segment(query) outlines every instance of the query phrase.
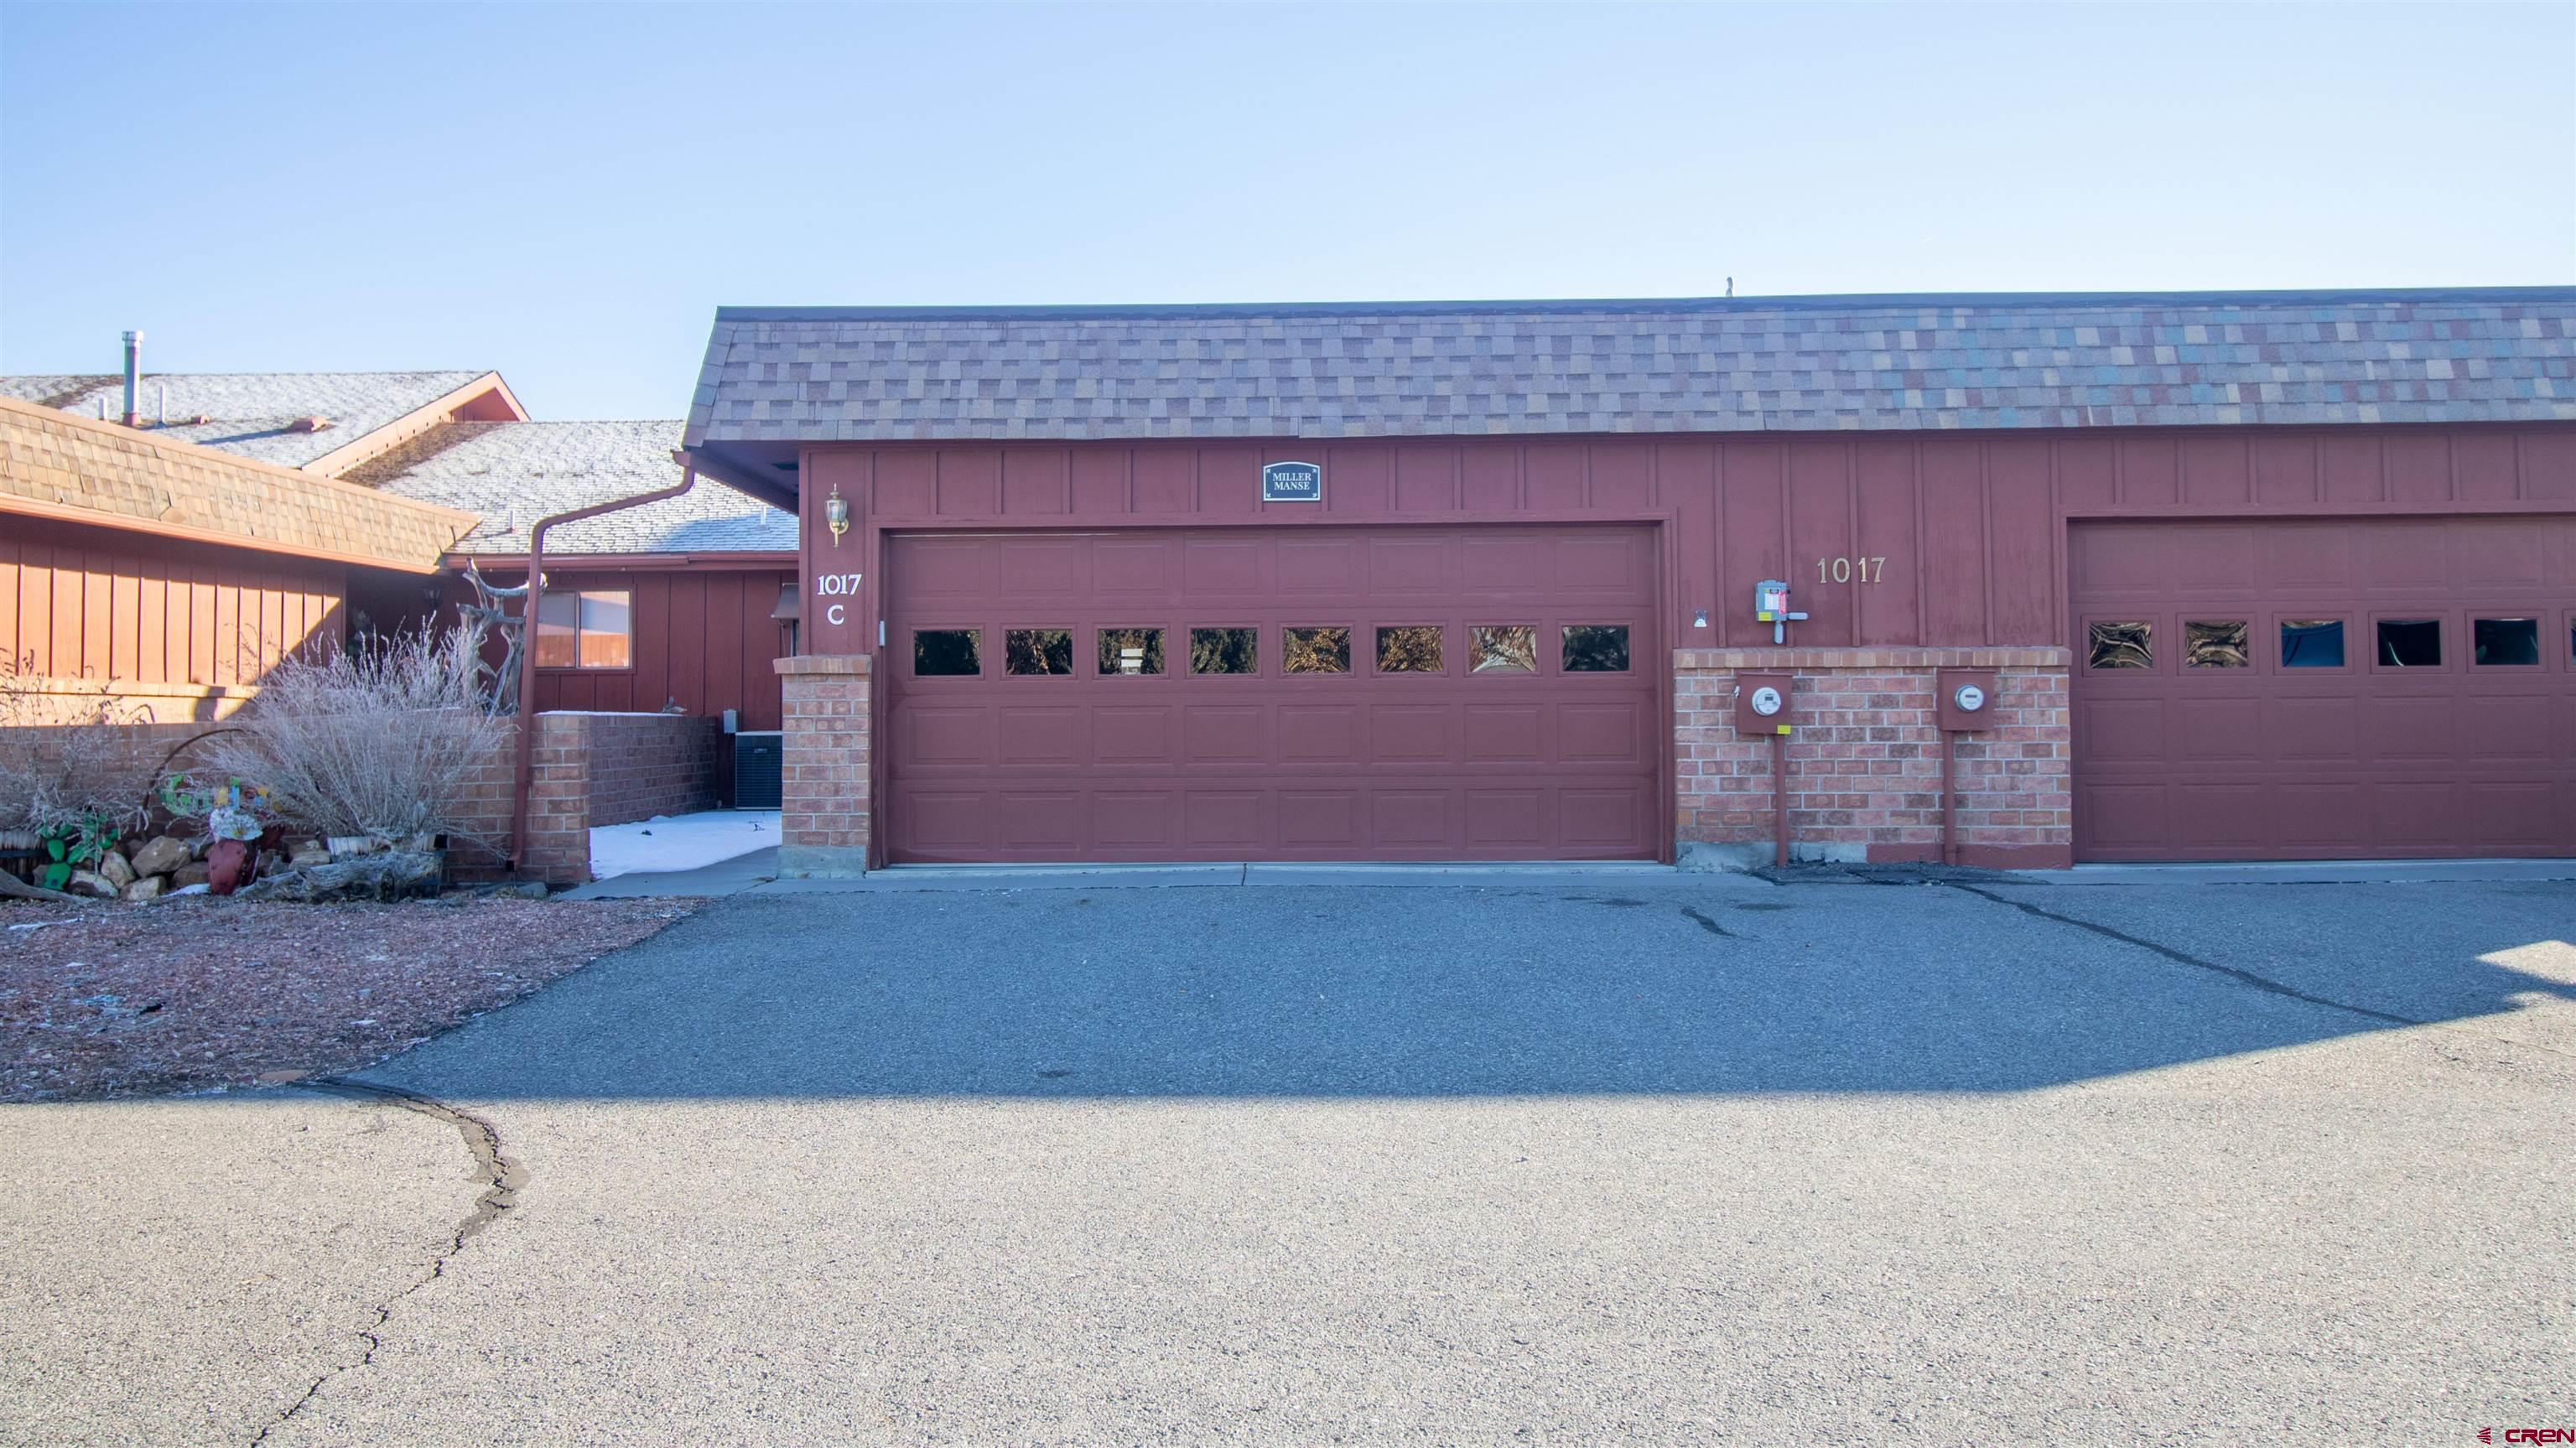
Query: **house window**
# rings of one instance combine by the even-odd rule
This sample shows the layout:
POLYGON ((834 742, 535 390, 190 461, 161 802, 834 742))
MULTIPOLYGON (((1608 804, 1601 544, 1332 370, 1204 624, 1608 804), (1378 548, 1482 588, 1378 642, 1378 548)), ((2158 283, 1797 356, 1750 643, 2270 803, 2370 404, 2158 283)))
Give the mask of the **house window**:
POLYGON ((546 592, 541 598, 535 661, 540 668, 575 669, 625 669, 633 666, 631 593, 625 590, 591 590, 575 592, 546 592))

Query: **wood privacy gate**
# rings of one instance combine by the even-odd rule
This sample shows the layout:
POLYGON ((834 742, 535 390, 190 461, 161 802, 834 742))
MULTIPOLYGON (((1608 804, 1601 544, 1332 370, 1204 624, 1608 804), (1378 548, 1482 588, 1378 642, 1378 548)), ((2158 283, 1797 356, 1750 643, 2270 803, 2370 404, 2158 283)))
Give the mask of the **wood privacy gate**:
POLYGON ((1660 634, 1655 530, 1637 525, 1493 525, 894 535, 886 541, 880 682, 886 756, 881 827, 888 862, 1251 860, 1657 859, 1666 848, 1667 646, 1660 634))

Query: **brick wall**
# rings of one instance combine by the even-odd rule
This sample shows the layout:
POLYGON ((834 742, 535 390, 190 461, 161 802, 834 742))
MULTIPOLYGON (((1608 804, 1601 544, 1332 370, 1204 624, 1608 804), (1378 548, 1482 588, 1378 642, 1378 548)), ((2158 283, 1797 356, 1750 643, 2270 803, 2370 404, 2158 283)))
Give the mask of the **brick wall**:
POLYGON ((1775 836, 1771 739, 1737 734, 1733 723, 1737 672, 1792 674, 1787 772, 1793 854, 1796 858, 1879 862, 1938 859, 1941 841, 1940 732, 1936 723, 1935 677, 1940 668, 1991 668, 1999 671, 1990 729, 1959 735, 1955 747, 1956 834, 1960 864, 2049 869, 2071 863, 2070 729, 2067 650, 2052 648, 1907 648, 1681 650, 1676 652, 1677 834, 1683 845, 1706 844, 1744 860, 1767 862, 1775 836))
POLYGON ((852 876, 864 873, 871 824, 869 659, 864 656, 800 656, 775 662, 783 684, 784 733, 781 874, 791 876, 852 876))
MULTIPOLYGON (((588 881, 590 828, 715 808, 718 722, 701 715, 543 712, 536 715, 537 738, 530 803, 530 841, 520 863, 523 872, 559 885, 588 881)), ((481 770, 472 788, 474 828, 498 845, 508 839, 512 798, 513 749, 509 744, 481 770)), ((490 849, 461 848, 451 856, 451 864, 469 875, 495 872, 501 859, 490 849)))

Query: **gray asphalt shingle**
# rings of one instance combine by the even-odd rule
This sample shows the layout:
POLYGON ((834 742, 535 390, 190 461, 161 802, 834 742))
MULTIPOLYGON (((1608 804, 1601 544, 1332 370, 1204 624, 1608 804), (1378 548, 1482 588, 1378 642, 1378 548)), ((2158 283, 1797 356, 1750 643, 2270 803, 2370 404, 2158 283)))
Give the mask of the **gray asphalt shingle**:
MULTIPOLYGON (((138 409, 154 436, 197 444, 289 467, 299 467, 489 374, 474 370, 357 373, 144 374, 138 392, 138 409), (328 419, 332 426, 316 432, 291 432, 288 425, 316 415, 328 419), (185 419, 200 415, 212 420, 204 424, 152 425, 155 418, 185 419)), ((18 375, 0 377, 0 394, 89 417, 119 418, 123 409, 122 375, 18 375)))
MULTIPOLYGON (((547 515, 673 486, 682 476, 671 458, 683 425, 677 420, 641 421, 445 423, 388 457, 351 472, 351 480, 397 495, 478 513, 484 521, 456 545, 456 552, 524 554, 529 526, 547 515)), ((549 554, 787 552, 797 547, 794 517, 708 479, 679 498, 560 526, 547 534, 549 554)))
POLYGON ((1703 299, 1699 300, 1036 308, 720 308, 686 429, 687 444, 975 438, 1271 437, 2507 421, 2576 419, 2576 287, 2436 291, 1703 299))

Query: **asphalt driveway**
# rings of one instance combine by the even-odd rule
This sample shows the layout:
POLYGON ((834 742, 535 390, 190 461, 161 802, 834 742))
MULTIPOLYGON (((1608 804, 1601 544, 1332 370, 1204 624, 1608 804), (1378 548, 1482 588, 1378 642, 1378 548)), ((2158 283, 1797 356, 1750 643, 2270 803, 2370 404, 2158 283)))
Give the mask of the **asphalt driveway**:
POLYGON ((1795 886, 1640 874, 1565 885, 1016 890, 738 898, 370 1074, 470 1117, 315 1094, 0 1112, 0 1146, 44 1183, 7 1209, 14 1256, 0 1288, 0 1436, 16 1441, 1011 1443, 2473 1441, 2477 1429, 2576 1418, 2576 888, 2551 884, 2172 888, 1795 886))

